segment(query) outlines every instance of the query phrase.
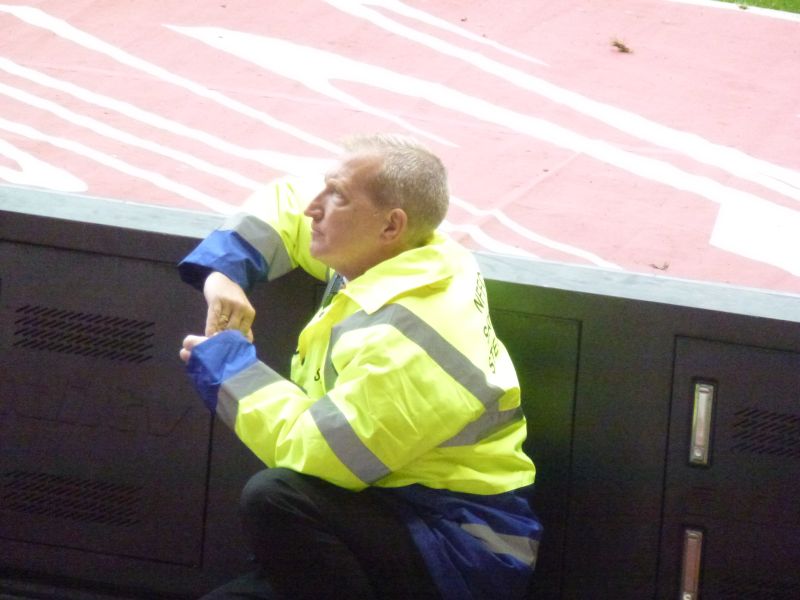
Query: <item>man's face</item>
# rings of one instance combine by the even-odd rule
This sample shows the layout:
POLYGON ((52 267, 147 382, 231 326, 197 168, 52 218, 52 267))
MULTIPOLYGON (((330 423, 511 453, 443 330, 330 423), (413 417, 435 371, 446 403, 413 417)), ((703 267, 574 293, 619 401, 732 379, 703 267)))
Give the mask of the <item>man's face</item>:
POLYGON ((325 177, 325 187, 309 205, 305 211, 306 215, 312 218, 312 239, 310 249, 310 254, 349 279, 355 278, 382 259, 380 237, 384 227, 386 211, 378 208, 373 201, 368 185, 372 177, 381 167, 381 158, 367 154, 352 154, 346 156, 325 177))

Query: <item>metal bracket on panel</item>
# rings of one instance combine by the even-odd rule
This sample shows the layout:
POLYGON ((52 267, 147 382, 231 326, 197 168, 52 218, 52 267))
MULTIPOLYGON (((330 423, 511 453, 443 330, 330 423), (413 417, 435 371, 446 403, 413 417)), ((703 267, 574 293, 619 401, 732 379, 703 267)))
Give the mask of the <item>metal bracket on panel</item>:
POLYGON ((694 386, 694 401, 692 419, 689 455, 689 464, 699 466, 707 466, 709 462, 711 445, 711 428, 716 388, 714 384, 704 381, 695 381, 694 386))
POLYGON ((695 600, 699 599, 700 574, 703 544, 703 531, 692 528, 684 528, 682 563, 680 585, 680 600, 695 600))

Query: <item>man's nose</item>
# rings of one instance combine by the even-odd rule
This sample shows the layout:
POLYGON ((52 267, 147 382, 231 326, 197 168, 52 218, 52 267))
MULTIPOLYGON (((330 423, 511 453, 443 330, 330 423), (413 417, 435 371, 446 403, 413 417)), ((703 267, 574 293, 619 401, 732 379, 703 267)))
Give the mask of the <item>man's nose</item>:
POLYGON ((305 215, 317 221, 322 215, 321 205, 320 200, 320 196, 318 196, 313 200, 311 201, 307 207, 304 212, 305 215))

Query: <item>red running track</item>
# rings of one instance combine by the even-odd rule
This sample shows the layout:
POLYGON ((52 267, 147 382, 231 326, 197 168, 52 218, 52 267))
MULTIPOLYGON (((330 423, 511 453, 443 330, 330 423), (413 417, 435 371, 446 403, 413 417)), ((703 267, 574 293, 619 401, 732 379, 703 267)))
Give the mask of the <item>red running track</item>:
POLYGON ((408 132, 428 143, 449 165, 453 201, 445 228, 471 248, 564 262, 800 293, 800 21, 799 16, 702 1, 638 0, 490 1, 418 0, 156 1, 45 0, 0 4, 0 181, 193 210, 233 211, 260 182, 284 173, 318 169, 338 153, 337 140, 351 132, 386 131, 408 132))

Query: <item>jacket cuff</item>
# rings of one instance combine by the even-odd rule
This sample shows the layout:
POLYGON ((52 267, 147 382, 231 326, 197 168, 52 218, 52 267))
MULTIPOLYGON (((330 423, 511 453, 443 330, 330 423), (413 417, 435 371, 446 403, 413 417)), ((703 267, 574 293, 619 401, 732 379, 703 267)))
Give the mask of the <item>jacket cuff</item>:
POLYGON ((236 232, 229 230, 215 230, 178 264, 179 273, 183 281, 202 291, 206 277, 213 271, 221 272, 241 286, 245 291, 250 290, 255 283, 267 279, 269 268, 261 253, 236 232))
POLYGON ((220 333, 199 344, 192 350, 191 355, 186 367, 187 372, 201 398, 212 413, 216 412, 219 388, 228 379, 257 362, 255 346, 247 340, 240 331, 229 330, 220 333))

